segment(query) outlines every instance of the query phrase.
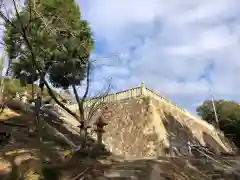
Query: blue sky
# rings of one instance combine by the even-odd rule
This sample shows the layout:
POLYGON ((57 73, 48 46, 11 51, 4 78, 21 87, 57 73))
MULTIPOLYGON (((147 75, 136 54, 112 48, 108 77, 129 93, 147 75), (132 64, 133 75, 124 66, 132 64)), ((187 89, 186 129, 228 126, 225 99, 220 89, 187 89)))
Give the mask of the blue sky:
POLYGON ((238 78, 240 77, 240 44, 239 40, 240 36, 240 0, 203 0, 199 1, 187 0, 150 0, 146 1, 142 0, 78 0, 81 10, 83 19, 88 20, 93 30, 96 43, 93 55, 101 62, 114 63, 118 65, 111 67, 103 67, 93 76, 97 78, 95 88, 100 87, 105 78, 112 77, 113 89, 115 91, 132 87, 139 85, 141 81, 145 82, 146 86, 153 89, 163 96, 171 99, 182 107, 194 112, 197 105, 207 98, 209 98, 209 89, 211 88, 216 98, 223 98, 227 99, 240 100, 240 82, 238 78), (116 55, 120 58, 120 62, 116 63, 117 60, 111 55, 116 55), (111 57, 104 59, 100 57, 111 57))
POLYGON ((210 87, 217 99, 223 98, 240 101, 240 82, 238 78, 240 77, 240 44, 239 40, 240 36, 240 0, 167 0, 169 1, 160 0, 77 0, 80 6, 83 19, 85 19, 89 22, 94 34, 95 44, 95 49, 91 56, 98 61, 96 61, 98 68, 92 77, 92 91, 97 91, 103 88, 111 77, 113 90, 116 91, 138 86, 143 80, 146 86, 154 90, 163 96, 170 99, 180 106, 194 112, 197 105, 209 97, 209 91, 210 87), (112 66, 102 66, 102 64, 107 64, 112 66))

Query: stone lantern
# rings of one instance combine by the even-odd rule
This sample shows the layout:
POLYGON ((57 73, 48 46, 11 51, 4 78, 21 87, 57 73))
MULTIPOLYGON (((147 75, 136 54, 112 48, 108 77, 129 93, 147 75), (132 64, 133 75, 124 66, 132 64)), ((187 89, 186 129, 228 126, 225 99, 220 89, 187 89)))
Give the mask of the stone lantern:
POLYGON ((102 144, 102 137, 104 132, 105 132, 104 128, 107 124, 104 120, 102 116, 100 116, 95 123, 96 127, 95 131, 97 134, 97 140, 98 144, 102 144))
POLYGON ((27 102, 27 91, 25 91, 22 97, 22 102, 25 103, 27 102))
POLYGON ((33 99, 36 100, 37 100, 37 94, 35 92, 33 99))
POLYGON ((17 91, 15 98, 18 100, 20 100, 20 96, 18 92, 17 91))
POLYGON ((84 136, 86 135, 88 130, 90 127, 91 126, 86 126, 84 121, 82 121, 84 120, 80 121, 80 125, 76 126, 80 129, 80 134, 82 137, 86 137, 84 136))

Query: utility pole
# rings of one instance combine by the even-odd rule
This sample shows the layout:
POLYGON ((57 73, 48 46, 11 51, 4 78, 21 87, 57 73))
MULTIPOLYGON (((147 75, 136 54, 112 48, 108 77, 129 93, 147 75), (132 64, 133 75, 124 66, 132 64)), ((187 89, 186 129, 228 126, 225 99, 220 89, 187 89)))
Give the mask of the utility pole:
POLYGON ((215 105, 214 101, 214 97, 212 93, 211 88, 210 90, 211 99, 212 103, 214 112, 216 124, 216 125, 219 130, 219 122, 217 114, 215 105))

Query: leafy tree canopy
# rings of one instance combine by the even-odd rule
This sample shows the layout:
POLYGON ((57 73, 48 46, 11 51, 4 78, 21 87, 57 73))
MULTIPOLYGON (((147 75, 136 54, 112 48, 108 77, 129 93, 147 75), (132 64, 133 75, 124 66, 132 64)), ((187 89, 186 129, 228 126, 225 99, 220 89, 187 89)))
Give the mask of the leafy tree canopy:
MULTIPOLYGON (((4 97, 7 99, 14 97, 17 94, 15 93, 24 94, 22 93, 27 92, 29 94, 29 98, 31 98, 32 89, 31 85, 26 85, 28 86, 23 87, 18 79, 13 79, 5 78, 4 81, 4 97)), ((51 98, 48 93, 46 88, 45 90, 44 88, 43 95, 43 100, 51 98)), ((34 85, 34 89, 37 89, 37 85, 34 85)), ((57 92, 54 92, 56 96, 58 96, 57 92)), ((0 82, 2 79, 3 78, 0 78, 0 82)))
POLYGON ((71 85, 80 85, 81 81, 85 78, 87 64, 89 60, 90 53, 93 48, 93 43, 92 34, 87 22, 81 19, 81 16, 79 6, 72 0, 37 0, 33 9, 33 0, 25 0, 25 6, 19 13, 20 21, 17 14, 10 20, 14 26, 6 24, 5 27, 4 41, 6 45, 6 50, 9 58, 12 63, 11 67, 12 73, 16 78, 20 78, 24 77, 27 83, 31 83, 39 79, 39 74, 33 63, 32 59, 34 54, 38 67, 46 72, 53 86, 67 88, 71 85), (29 44, 25 42, 23 38, 25 35, 29 42, 29 44), (30 43, 31 49, 28 48, 30 43))
MULTIPOLYGON (((231 136, 240 148, 240 104, 236 102, 232 101, 222 100, 217 100, 215 101, 214 102, 219 122, 219 128, 224 132, 226 136, 231 136)), ((211 100, 206 100, 198 107, 196 111, 197 111, 198 115, 208 122, 216 126, 216 122, 214 112, 213 105, 211 100)))
MULTIPOLYGON (((219 121, 232 120, 240 120, 240 107, 239 103, 232 101, 218 100, 213 102, 215 106, 219 121)), ((197 108, 197 112, 199 116, 200 116, 205 120, 212 124, 215 123, 215 117, 214 112, 213 105, 211 100, 206 100, 197 108)))

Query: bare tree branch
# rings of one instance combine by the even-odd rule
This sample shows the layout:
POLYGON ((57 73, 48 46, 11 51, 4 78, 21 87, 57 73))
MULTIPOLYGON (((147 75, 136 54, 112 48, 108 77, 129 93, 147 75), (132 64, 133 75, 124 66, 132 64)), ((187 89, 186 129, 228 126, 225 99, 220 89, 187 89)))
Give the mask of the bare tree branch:
POLYGON ((84 109, 83 105, 84 107, 84 102, 87 96, 89 91, 90 77, 90 71, 91 63, 89 62, 87 66, 87 84, 85 92, 82 98, 81 97, 81 101, 80 99, 76 88, 76 85, 73 84, 72 86, 73 90, 78 106, 81 120, 82 124, 85 120, 84 109))
POLYGON ((111 88, 111 84, 109 82, 109 84, 105 91, 101 92, 100 92, 95 96, 96 97, 90 100, 94 102, 90 105, 86 120, 87 120, 88 123, 96 113, 97 111, 102 109, 102 107, 106 102, 105 103, 105 98, 107 97, 109 93, 111 88))

